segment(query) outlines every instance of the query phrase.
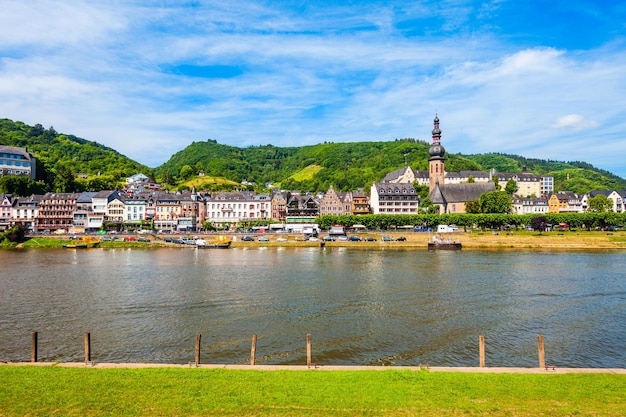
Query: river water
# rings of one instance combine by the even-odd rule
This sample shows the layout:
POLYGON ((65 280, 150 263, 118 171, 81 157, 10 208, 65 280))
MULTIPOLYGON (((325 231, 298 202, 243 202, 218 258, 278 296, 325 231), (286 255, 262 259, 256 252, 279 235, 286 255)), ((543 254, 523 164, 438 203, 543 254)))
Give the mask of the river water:
POLYGON ((312 334, 312 361, 324 365, 389 365, 478 366, 478 335, 485 335, 487 366, 537 367, 537 334, 544 335, 547 365, 561 367, 626 367, 626 255, 622 252, 360 250, 341 248, 234 248, 229 250, 166 249, 0 250, 0 361, 30 361, 31 331, 39 332, 39 361, 84 361, 83 333, 91 332, 92 359, 97 362, 193 363, 196 333, 202 334, 201 363, 248 364, 252 337, 257 334, 256 364, 306 364, 306 334, 312 334))

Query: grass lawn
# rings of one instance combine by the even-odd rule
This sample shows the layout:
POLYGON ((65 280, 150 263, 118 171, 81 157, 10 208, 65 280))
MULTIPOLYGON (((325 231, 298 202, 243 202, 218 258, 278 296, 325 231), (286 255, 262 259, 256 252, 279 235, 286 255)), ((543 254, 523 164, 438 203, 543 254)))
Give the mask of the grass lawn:
POLYGON ((182 368, 102 369, 23 366, 0 366, 0 416, 268 416, 478 416, 624 416, 626 412, 626 376, 613 374, 568 374, 560 375, 441 373, 401 370, 368 371, 260 371, 182 368))

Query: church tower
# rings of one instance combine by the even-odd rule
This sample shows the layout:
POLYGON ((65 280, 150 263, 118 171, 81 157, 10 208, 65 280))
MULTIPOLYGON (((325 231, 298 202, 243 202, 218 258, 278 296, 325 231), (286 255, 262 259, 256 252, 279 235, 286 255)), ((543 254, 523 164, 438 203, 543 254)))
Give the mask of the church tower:
POLYGON ((429 187, 431 192, 435 188, 435 184, 443 185, 445 176, 444 174, 445 152, 445 148, 440 144, 441 138, 441 131, 439 127, 439 119, 436 113, 434 121, 434 127, 432 131, 432 144, 429 150, 429 187))

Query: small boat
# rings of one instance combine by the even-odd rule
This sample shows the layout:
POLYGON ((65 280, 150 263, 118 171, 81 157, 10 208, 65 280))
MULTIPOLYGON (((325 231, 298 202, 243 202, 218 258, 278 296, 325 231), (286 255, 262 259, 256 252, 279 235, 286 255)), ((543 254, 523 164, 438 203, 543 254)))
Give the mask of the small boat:
POLYGON ((88 244, 84 243, 80 243, 76 244, 62 244, 63 248, 70 249, 84 249, 88 248, 88 244))
POLYGON ((447 238, 443 238, 439 236, 434 236, 428 244, 428 250, 458 250, 462 249, 462 245, 460 242, 447 238))
POLYGON ((100 242, 99 238, 84 237, 86 238, 75 239, 72 243, 66 243, 62 245, 63 248, 70 249, 82 249, 98 247, 100 242))
POLYGON ((208 242, 204 239, 196 239, 195 243, 198 249, 226 249, 230 248, 232 242, 229 238, 222 236, 216 236, 216 239, 208 242))

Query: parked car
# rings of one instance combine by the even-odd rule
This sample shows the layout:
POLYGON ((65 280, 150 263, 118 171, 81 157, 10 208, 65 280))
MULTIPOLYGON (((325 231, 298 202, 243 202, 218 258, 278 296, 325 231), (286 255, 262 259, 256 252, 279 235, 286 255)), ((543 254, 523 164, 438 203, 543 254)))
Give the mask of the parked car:
POLYGON ((338 240, 341 241, 348 241, 348 237, 344 235, 342 235, 338 237, 338 240))
POLYGON ((407 240, 406 237, 400 237, 396 238, 396 241, 405 241, 407 240))
POLYGON ((255 240, 254 237, 250 236, 243 236, 242 239, 242 241, 253 241, 255 240))
POLYGON ((167 237, 163 240, 168 243, 172 243, 173 242, 173 238, 169 237, 167 237))
POLYGON ((261 242, 269 242, 269 238, 265 237, 266 236, 262 236, 258 238, 258 241, 261 242))
POLYGON ((144 237, 140 237, 136 240, 139 242, 150 242, 150 239, 144 237))
POLYGON ((392 238, 387 236, 383 236, 382 239, 383 242, 389 242, 395 240, 392 238))
POLYGON ((277 240, 277 241, 282 242, 287 242, 287 239, 283 237, 279 237, 277 240))
POLYGON ((137 239, 136 237, 132 236, 129 236, 125 237, 125 240, 128 241, 136 241, 137 239))
POLYGON ((358 236, 351 236, 347 239, 350 241, 362 241, 362 239, 358 236))
POLYGON ((323 241, 335 241, 335 238, 331 236, 325 236, 323 239, 323 241))
POLYGON ((378 241, 376 240, 378 239, 371 237, 367 237, 366 236, 365 241, 372 242, 378 241))

